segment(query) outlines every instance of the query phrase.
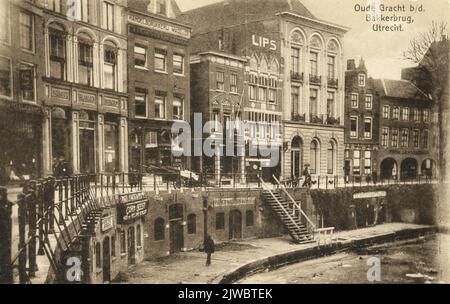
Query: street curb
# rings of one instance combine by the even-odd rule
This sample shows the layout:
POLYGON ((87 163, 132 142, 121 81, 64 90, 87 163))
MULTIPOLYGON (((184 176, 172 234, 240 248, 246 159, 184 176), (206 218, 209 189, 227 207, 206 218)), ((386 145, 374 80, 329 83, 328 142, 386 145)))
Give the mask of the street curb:
POLYGON ((362 238, 339 241, 329 245, 323 246, 314 245, 313 247, 305 248, 284 253, 268 257, 253 261, 238 267, 234 270, 229 272, 214 280, 211 284, 231 284, 247 276, 262 272, 268 269, 274 269, 308 260, 331 255, 341 252, 377 244, 381 244, 394 241, 412 239, 427 235, 434 234, 437 232, 437 227, 429 227, 411 228, 400 230, 396 232, 388 233, 362 238))

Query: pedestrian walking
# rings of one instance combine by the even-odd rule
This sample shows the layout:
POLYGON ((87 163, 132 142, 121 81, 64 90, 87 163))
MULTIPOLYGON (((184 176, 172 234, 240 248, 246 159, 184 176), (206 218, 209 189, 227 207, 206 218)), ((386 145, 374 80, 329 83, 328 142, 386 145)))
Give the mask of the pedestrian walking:
POLYGON ((211 264, 211 256, 215 251, 215 244, 213 240, 209 234, 206 237, 205 241, 204 239, 204 250, 207 255, 206 266, 210 266, 211 264))
POLYGON ((305 170, 304 168, 303 174, 305 178, 305 180, 302 186, 302 187, 306 187, 311 188, 312 179, 311 176, 309 169, 309 165, 305 165, 305 170))

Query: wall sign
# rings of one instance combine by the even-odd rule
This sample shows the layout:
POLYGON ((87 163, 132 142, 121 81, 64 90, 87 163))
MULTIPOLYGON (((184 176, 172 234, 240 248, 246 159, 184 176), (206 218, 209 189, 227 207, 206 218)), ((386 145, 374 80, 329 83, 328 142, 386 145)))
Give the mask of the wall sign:
POLYGON ((106 232, 114 227, 114 219, 112 215, 108 215, 101 218, 101 230, 102 232, 106 232))
POLYGON ((236 206, 249 205, 253 205, 257 202, 255 197, 240 197, 238 198, 214 198, 211 205, 214 207, 227 206, 236 206))
POLYGON ((189 29, 178 25, 161 20, 154 18, 135 15, 130 14, 128 17, 128 22, 135 24, 154 30, 175 35, 186 39, 190 39, 191 34, 189 29))
POLYGON ((387 195, 386 191, 377 191, 375 192, 357 193, 356 192, 353 196, 354 199, 359 199, 376 198, 383 198, 387 196, 387 195))
POLYGON ((119 203, 117 206, 117 217, 118 217, 117 221, 119 224, 123 224, 133 220, 147 215, 148 211, 148 205, 149 201, 144 195, 140 194, 129 194, 125 195, 119 196, 119 203))
POLYGON ((268 48, 269 50, 276 51, 277 49, 277 43, 275 40, 271 40, 271 39, 253 34, 252 37, 252 44, 255 46, 263 48, 268 48))

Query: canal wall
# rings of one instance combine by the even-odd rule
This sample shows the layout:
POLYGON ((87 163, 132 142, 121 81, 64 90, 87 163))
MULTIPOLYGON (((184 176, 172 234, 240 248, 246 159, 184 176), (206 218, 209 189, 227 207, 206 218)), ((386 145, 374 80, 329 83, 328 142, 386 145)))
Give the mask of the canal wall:
POLYGON ((416 184, 412 185, 384 185, 356 188, 346 188, 327 190, 311 190, 310 193, 315 210, 316 221, 325 227, 334 227, 338 230, 348 230, 370 226, 376 224, 398 222, 429 225, 436 225, 436 210, 438 203, 438 185, 428 184, 416 184))

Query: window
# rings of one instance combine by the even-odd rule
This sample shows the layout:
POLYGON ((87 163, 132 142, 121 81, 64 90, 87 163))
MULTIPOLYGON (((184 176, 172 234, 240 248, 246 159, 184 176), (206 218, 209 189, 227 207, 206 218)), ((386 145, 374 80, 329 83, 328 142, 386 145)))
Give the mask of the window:
POLYGON ((413 147, 415 148, 419 148, 420 146, 420 134, 419 130, 415 129, 414 131, 413 129, 413 147))
POLYGON ((174 97, 173 104, 173 119, 176 120, 183 120, 183 99, 179 97, 174 97))
POLYGON ((422 143, 422 147, 426 149, 427 147, 428 149, 429 143, 428 145, 429 141, 429 132, 428 130, 424 130, 423 132, 422 143))
POLYGON ((312 116, 317 116, 318 112, 318 90, 314 89, 311 89, 310 92, 310 111, 312 116))
POLYGON ((136 90, 134 103, 135 109, 135 115, 136 117, 147 118, 148 113, 147 112, 147 94, 145 90, 137 89, 136 90))
POLYGON ((358 117, 351 117, 350 120, 350 137, 355 138, 359 137, 358 136, 358 117))
POLYGON ((389 127, 383 127, 382 132, 381 142, 382 146, 386 147, 388 146, 389 136, 389 127))
POLYGON ((111 237, 111 255, 112 257, 116 257, 116 239, 115 235, 111 237))
POLYGON ((398 107, 394 107, 393 110, 393 119, 395 120, 399 120, 400 110, 398 107))
POLYGON ((106 27, 107 30, 114 31, 114 20, 115 16, 114 11, 114 6, 113 4, 108 2, 104 2, 103 4, 104 10, 103 9, 104 16, 104 20, 106 27))
POLYGON ((156 5, 156 10, 157 14, 166 15, 167 11, 165 10, 167 9, 166 6, 166 0, 157 0, 156 5))
POLYGON ((155 70, 161 72, 166 72, 167 66, 166 61, 166 57, 167 53, 166 50, 160 49, 155 49, 155 70))
POLYGON ((318 164, 319 160, 319 149, 318 142, 315 140, 311 142, 310 149, 310 170, 311 174, 318 174, 319 172, 319 168, 318 164))
POLYGON ((351 107, 354 108, 358 108, 359 104, 358 99, 359 99, 359 95, 356 93, 352 93, 351 96, 351 107))
POLYGON ((327 155, 327 174, 334 174, 335 168, 335 145, 333 141, 330 141, 328 146, 327 155))
POLYGON ((225 214, 223 213, 216 213, 216 230, 224 230, 225 228, 225 214))
POLYGON ((179 54, 174 54, 173 57, 173 73, 182 75, 183 73, 184 75, 184 56, 179 54))
POLYGON ((388 106, 383 106, 383 118, 386 119, 390 119, 390 107, 388 106))
POLYGON ((256 94, 257 87, 253 85, 249 85, 249 99, 254 101, 255 99, 256 101, 257 95, 256 97, 257 93, 256 94))
POLYGON ((253 227, 254 225, 254 212, 251 210, 247 210, 246 213, 246 226, 249 227, 253 227))
POLYGON ((19 73, 21 96, 21 97, 23 101, 34 102, 36 101, 35 90, 35 68, 33 65, 25 64, 21 64, 20 66, 19 73))
MULTIPOLYGON (((23 49, 31 51, 33 50, 33 43, 34 35, 33 30, 34 32, 33 25, 33 18, 31 14, 23 12, 21 12, 19 17, 20 27, 20 45, 23 49)), ((2 31, 4 30, 3 28, 2 31)))
POLYGON ((163 96, 156 96, 155 99, 155 118, 162 119, 166 118, 165 117, 165 97, 163 96))
POLYGON ((333 79, 337 78, 335 76, 335 57, 329 55, 328 58, 328 77, 329 79, 333 79))
POLYGON ((413 119, 415 122, 419 122, 420 120, 420 113, 418 109, 414 109, 413 112, 413 119))
POLYGON ((61 11, 61 0, 47 0, 46 3, 46 8, 55 12, 60 13, 61 11))
POLYGON ((292 115, 298 115, 299 113, 299 87, 292 87, 291 90, 291 101, 292 115))
POLYGON ((360 87, 364 87, 366 84, 366 75, 364 74, 359 74, 358 77, 358 84, 360 87))
POLYGON ((91 21, 90 20, 90 9, 89 0, 79 0, 79 16, 80 16, 82 21, 87 22, 91 21))
POLYGON ((224 91, 224 72, 216 72, 216 89, 219 90, 224 91))
POLYGON ((231 74, 230 77, 230 91, 233 93, 237 93, 238 89, 237 88, 237 82, 238 76, 235 74, 231 74))
POLYGON ((277 101, 277 90, 275 89, 269 89, 269 103, 276 103, 277 101))
POLYGON ((65 80, 66 74, 66 37, 65 33, 59 30, 53 29, 49 29, 50 55, 50 76, 58 79, 65 80))
POLYGON ((97 242, 95 248, 96 265, 96 268, 100 268, 102 267, 101 258, 101 246, 100 242, 97 242))
POLYGON ((409 145, 409 130, 405 128, 403 129, 402 129, 400 145, 402 147, 408 147, 409 145))
POLYGON ((142 236, 141 225, 138 224, 136 227, 136 246, 138 247, 142 247, 142 236))
POLYGON ((126 234, 124 230, 121 230, 120 233, 120 250, 121 254, 126 254, 126 234))
POLYGON ((310 63, 311 75, 316 76, 318 76, 318 53, 314 52, 310 52, 310 63))
POLYGON ((394 147, 398 147, 398 139, 399 131, 398 129, 394 129, 392 130, 391 139, 391 144, 392 142, 391 146, 394 147))
POLYGON ((156 241, 160 241, 165 239, 165 222, 163 218, 157 218, 154 223, 154 240, 156 241))
POLYGON ((334 113, 335 97, 335 92, 328 92, 327 97, 327 113, 328 117, 334 117, 334 113))
POLYGON ((189 214, 187 218, 187 233, 190 234, 196 234, 196 214, 189 214))
POLYGON ((9 58, 3 57, 0 56, 0 96, 11 97, 12 97, 12 72, 11 61, 9 58))
POLYGON ((267 99, 267 88, 263 87, 259 87, 258 100, 262 102, 265 102, 267 99))
POLYGON ((361 156, 361 151, 357 150, 356 149, 353 153, 353 175, 361 175, 361 162, 360 164, 361 156))
POLYGON ((372 171, 372 170, 371 166, 372 168, 371 153, 372 155, 371 151, 365 151, 364 154, 364 174, 366 175, 370 175, 372 171))
POLYGON ((104 86, 106 89, 110 89, 114 90, 116 87, 116 74, 117 58, 117 54, 116 49, 111 46, 106 45, 104 51, 104 86))
POLYGON ((410 113, 409 111, 410 109, 406 107, 402 109, 402 120, 405 121, 409 121, 409 117, 410 113))
POLYGON ((9 1, 1 1, 0 8, 0 28, 3 30, 0 30, 0 42, 6 43, 10 43, 10 30, 10 12, 9 1))
POLYGON ((430 114, 429 110, 423 110, 423 122, 424 122, 428 123, 430 120, 430 114))
POLYGON ((78 82, 85 85, 92 86, 93 84, 93 49, 92 45, 88 42, 80 40, 78 44, 78 67, 79 71, 78 76, 78 82))
POLYGON ((372 109, 373 97, 372 95, 366 95, 365 98, 365 108, 368 109, 372 109))
POLYGON ((372 137, 372 118, 365 118, 364 123, 364 138, 367 139, 371 139, 372 137))
POLYGON ((297 48, 291 48, 291 72, 294 73, 299 73, 300 69, 300 50, 297 48))
POLYGON ((147 49, 144 47, 139 46, 135 45, 134 48, 134 55, 135 67, 142 68, 146 68, 147 66, 147 49))

